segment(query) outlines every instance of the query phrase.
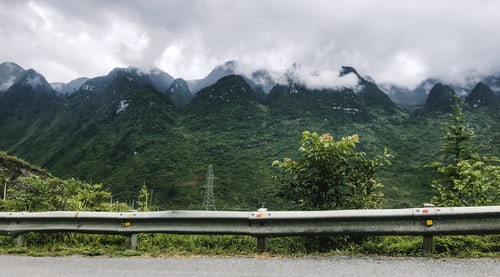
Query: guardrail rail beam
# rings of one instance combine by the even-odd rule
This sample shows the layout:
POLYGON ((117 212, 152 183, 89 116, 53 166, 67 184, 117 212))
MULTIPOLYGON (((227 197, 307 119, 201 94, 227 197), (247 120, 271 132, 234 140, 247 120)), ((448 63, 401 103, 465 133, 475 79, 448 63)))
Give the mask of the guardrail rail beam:
POLYGON ((249 235, 257 238, 257 248, 259 252, 268 251, 268 237, 326 235, 358 235, 362 236, 381 235, 424 236, 423 252, 432 253, 432 237, 436 235, 479 235, 500 233, 500 206, 487 206, 485 207, 454 207, 448 208, 432 207, 400 209, 344 210, 322 211, 270 211, 263 209, 253 212, 229 211, 176 211, 144 212, 131 211, 127 212, 76 212, 66 211, 44 212, 0 212, 0 235, 12 235, 17 246, 24 245, 24 234, 28 232, 66 232, 108 234, 121 234, 125 236, 127 249, 137 249, 137 233, 203 234, 222 235, 249 235))

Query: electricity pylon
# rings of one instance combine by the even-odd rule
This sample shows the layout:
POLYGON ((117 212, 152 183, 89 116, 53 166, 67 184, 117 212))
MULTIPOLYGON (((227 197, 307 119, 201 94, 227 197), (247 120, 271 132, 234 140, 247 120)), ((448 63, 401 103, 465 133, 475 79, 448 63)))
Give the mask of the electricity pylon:
POLYGON ((205 195, 203 203, 203 208, 208 211, 212 210, 213 211, 217 210, 216 209, 214 192, 213 190, 214 186, 213 182, 215 177, 214 176, 213 169, 212 165, 209 165, 208 169, 207 178, 206 184, 202 187, 205 188, 205 195))

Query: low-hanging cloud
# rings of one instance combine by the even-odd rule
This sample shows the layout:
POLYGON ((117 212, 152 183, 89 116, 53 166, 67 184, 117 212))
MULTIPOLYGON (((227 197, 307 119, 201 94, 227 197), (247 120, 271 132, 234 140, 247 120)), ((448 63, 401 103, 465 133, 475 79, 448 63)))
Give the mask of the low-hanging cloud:
POLYGON ((308 73, 303 76, 304 81, 319 88, 328 83, 335 84, 349 81, 337 76, 337 70, 343 65, 353 66, 362 74, 370 75, 379 83, 392 83, 410 88, 429 77, 439 78, 447 81, 460 82, 471 77, 500 73, 500 56, 495 54, 500 47, 500 37, 494 35, 500 32, 500 17, 496 14, 500 7, 500 2, 491 0, 472 1, 396 0, 367 1, 277 0, 272 1, 234 0, 176 0, 166 1, 156 0, 134 1, 89 0, 83 1, 49 0, 32 1, 24 0, 12 1, 0 1, 0 61, 13 61, 27 68, 32 67, 46 76, 49 81, 67 81, 82 76, 91 77, 104 74, 118 66, 159 67, 174 76, 189 79, 204 77, 215 65, 235 59, 256 69, 265 68, 271 71, 284 71, 294 62, 307 66, 308 73))
POLYGON ((359 79, 356 74, 352 73, 341 75, 339 70, 329 70, 317 71, 307 66, 299 65, 294 65, 289 70, 287 74, 285 74, 285 78, 281 78, 278 82, 282 84, 287 84, 288 80, 285 79, 291 78, 296 83, 306 86, 307 88, 320 90, 323 89, 340 89, 347 88, 356 89, 359 84, 359 79))
POLYGON ((254 65, 235 61, 232 61, 221 66, 225 70, 233 71, 235 73, 244 76, 256 84, 262 87, 268 93, 274 84, 289 85, 291 81, 296 84, 302 85, 310 89, 315 89, 319 90, 326 89, 334 89, 334 90, 346 88, 357 90, 359 86, 360 79, 355 73, 350 73, 342 75, 340 70, 324 70, 320 71, 305 65, 300 65, 295 63, 287 67, 286 70, 268 70, 264 68, 256 69, 254 65), (264 74, 254 74, 257 72, 264 72, 264 74))

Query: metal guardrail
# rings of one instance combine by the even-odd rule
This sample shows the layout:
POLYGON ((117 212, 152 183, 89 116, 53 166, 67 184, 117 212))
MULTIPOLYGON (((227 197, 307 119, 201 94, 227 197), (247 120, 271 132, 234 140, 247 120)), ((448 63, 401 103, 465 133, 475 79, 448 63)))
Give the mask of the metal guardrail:
POLYGON ((12 235, 19 246, 23 244, 23 234, 29 232, 70 232, 125 235, 127 247, 135 249, 137 242, 137 233, 205 234, 244 235, 257 237, 258 251, 267 251, 267 238, 284 236, 335 235, 389 235, 424 236, 424 252, 430 253, 432 249, 432 235, 445 235, 500 234, 500 206, 488 206, 486 207, 458 207, 446 208, 434 207, 397 209, 310 211, 268 211, 264 209, 253 212, 221 211, 200 211, 122 212, 72 212, 66 211, 44 212, 0 212, 0 235, 12 235))

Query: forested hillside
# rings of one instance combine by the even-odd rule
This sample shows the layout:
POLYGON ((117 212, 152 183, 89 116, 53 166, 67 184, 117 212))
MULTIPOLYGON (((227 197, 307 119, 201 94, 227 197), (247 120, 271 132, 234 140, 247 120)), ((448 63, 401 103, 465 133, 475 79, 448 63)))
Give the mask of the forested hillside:
MULTIPOLYGON (((284 208, 273 197, 275 184, 271 176, 277 173, 271 165, 274 160, 296 156, 302 131, 306 130, 330 134, 336 139, 355 134, 360 136, 359 147, 370 156, 381 154, 386 146, 393 155, 392 166, 386 168, 377 176, 385 186, 385 207, 399 207, 418 206, 432 198, 431 182, 434 170, 426 166, 438 158, 441 142, 443 120, 448 112, 454 90, 446 85, 436 84, 430 92, 425 106, 409 110, 400 108, 374 83, 364 79, 352 69, 343 74, 355 74, 359 79, 359 88, 323 89, 310 89, 292 79, 286 84, 277 85, 264 97, 254 90, 247 79, 234 75, 226 76, 190 97, 185 97, 187 88, 184 84, 181 104, 175 103, 181 96, 171 94, 177 91, 171 85, 163 84, 167 91, 160 91, 151 80, 131 70, 114 70, 109 75, 88 80, 76 91, 68 95, 60 95, 51 89, 41 75, 30 71, 7 90, 0 93, 0 149, 46 169, 61 178, 75 177, 85 181, 103 183, 113 194, 114 199, 129 202, 137 197, 138 192, 144 184, 152 191, 154 204, 162 209, 201 209, 207 168, 210 164, 214 168, 216 205, 219 210, 255 209, 262 206, 274 209, 284 208)), ((500 130, 498 114, 498 99, 486 84, 478 84, 466 99, 469 124, 475 130, 479 151, 500 155, 500 130)))

